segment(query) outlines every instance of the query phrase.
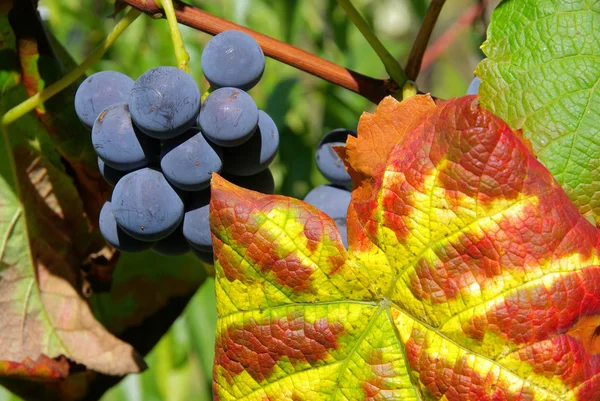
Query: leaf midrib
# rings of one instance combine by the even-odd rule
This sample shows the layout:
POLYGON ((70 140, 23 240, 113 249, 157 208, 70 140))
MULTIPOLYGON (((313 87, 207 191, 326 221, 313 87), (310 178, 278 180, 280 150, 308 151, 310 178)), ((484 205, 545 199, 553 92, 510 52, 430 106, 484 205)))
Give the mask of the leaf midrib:
POLYGON ((258 312, 261 313, 282 308, 296 307, 329 305, 348 304, 360 305, 369 306, 378 306, 378 300, 368 301, 362 301, 346 299, 340 299, 342 300, 319 302, 295 302, 287 303, 275 306, 271 306, 263 308, 257 308, 240 310, 228 313, 224 315, 219 315, 218 318, 221 319, 226 319, 236 315, 241 315, 249 313, 254 313, 258 312))
POLYGON ((366 337, 369 333, 378 318, 384 310, 382 303, 376 308, 374 308, 373 315, 371 316, 367 325, 346 356, 342 362, 338 376, 335 386, 335 390, 332 401, 335 401, 340 391, 340 383, 344 374, 347 370, 348 365, 353 356, 366 337))

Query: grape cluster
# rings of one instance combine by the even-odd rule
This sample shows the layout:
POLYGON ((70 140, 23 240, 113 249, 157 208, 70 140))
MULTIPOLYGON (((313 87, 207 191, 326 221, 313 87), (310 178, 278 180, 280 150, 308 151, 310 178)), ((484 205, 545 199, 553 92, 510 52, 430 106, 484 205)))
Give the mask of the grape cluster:
POLYGON ((326 134, 319 143, 315 154, 317 167, 321 173, 331 184, 318 186, 309 192, 304 199, 304 201, 314 206, 332 218, 340 231, 344 245, 347 247, 347 231, 346 222, 347 212, 351 197, 351 193, 347 188, 352 182, 351 178, 345 168, 344 163, 335 151, 333 147, 346 145, 346 141, 349 135, 356 137, 356 132, 351 130, 343 129, 335 129, 326 134))
POLYGON ((212 242, 208 220, 210 199, 210 182, 213 171, 220 173, 228 180, 240 186, 266 193, 274 193, 273 177, 268 167, 275 157, 279 144, 279 135, 276 125, 268 114, 258 109, 252 97, 247 93, 262 77, 265 61, 262 49, 252 37, 240 31, 228 31, 215 36, 204 49, 201 61, 204 74, 211 85, 211 91, 203 101, 198 86, 191 76, 178 68, 162 66, 148 70, 135 81, 123 74, 112 71, 103 71, 90 76, 79 86, 75 98, 75 108, 80 121, 91 130, 92 143, 97 154, 99 170, 108 183, 114 187, 111 198, 104 204, 99 217, 100 230, 107 242, 121 251, 135 252, 151 249, 163 255, 179 255, 191 250, 202 260, 212 263, 212 242))

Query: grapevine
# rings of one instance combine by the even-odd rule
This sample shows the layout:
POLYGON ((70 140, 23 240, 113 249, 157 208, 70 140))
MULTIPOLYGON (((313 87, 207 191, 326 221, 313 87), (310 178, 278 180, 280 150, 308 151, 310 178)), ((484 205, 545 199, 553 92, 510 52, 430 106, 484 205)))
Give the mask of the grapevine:
POLYGON ((351 0, 331 0, 314 9, 300 2, 234 2, 235 23, 219 16, 233 14, 226 3, 171 0, 114 0, 113 19, 80 22, 106 29, 107 38, 78 41, 76 30, 54 37, 57 22, 44 1, 0 2, 0 129, 0 231, 0 385, 26 400, 113 400, 120 390, 145 399, 295 401, 383 400, 448 401, 593 401, 600 395, 600 189, 598 79, 596 9, 584 1, 504 0, 491 12, 494 2, 465 0, 461 6, 442 0, 410 1, 410 16, 395 2, 360 4, 351 0), (445 63, 464 63, 476 58, 477 68, 462 66, 464 87, 456 91, 456 76, 440 74, 445 63), (67 37, 80 44, 87 54, 78 64, 70 57, 67 37), (477 23, 488 32, 471 32, 480 53, 459 42, 477 23), (152 390, 131 390, 131 377, 141 382, 151 376, 152 390), (269 11, 282 17, 278 39, 266 34, 275 22, 269 11), (437 91, 460 95, 449 99, 436 96, 437 91))

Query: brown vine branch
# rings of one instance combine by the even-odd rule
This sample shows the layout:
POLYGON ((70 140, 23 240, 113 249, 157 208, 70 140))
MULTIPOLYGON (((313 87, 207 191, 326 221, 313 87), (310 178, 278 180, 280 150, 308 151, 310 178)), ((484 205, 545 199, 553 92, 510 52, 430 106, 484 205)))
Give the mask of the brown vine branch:
MULTIPOLYGON (((259 44, 267 56, 352 91, 366 98, 375 103, 379 103, 384 97, 392 94, 398 89, 392 81, 372 78, 343 67, 286 43, 223 19, 197 8, 184 3, 178 0, 174 0, 175 15, 180 23, 212 35, 229 30, 239 30, 251 35, 259 44)), ((151 0, 121 0, 125 3, 147 14, 157 17, 164 17, 160 8, 151 0)))
POLYGON ((473 4, 462 14, 460 18, 451 25, 427 50, 423 58, 422 68, 423 70, 429 67, 441 54, 445 52, 452 43, 458 38, 460 34, 476 20, 480 15, 482 11, 482 7, 478 4, 473 4))
POLYGON ((432 0, 420 28, 410 53, 405 70, 408 79, 415 81, 418 77, 421 70, 422 61, 433 30, 435 26, 440 13, 446 1, 447 0, 432 0))

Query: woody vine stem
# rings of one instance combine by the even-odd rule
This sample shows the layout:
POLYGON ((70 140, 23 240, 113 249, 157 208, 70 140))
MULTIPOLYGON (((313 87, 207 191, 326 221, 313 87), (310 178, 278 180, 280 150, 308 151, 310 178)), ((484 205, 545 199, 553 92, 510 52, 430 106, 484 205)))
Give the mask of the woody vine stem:
MULTIPOLYGON (((173 0, 173 4, 175 16, 180 23, 206 33, 213 35, 229 30, 243 31, 251 36, 258 42, 266 56, 274 59, 323 79, 336 85, 352 91, 376 103, 380 101, 386 96, 395 94, 401 87, 391 79, 387 80, 372 78, 343 67, 286 43, 216 16, 205 11, 177 0, 173 0)), ((154 2, 146 0, 123 0, 123 2, 143 12, 156 18, 163 18, 164 14, 160 7, 154 2)))
POLYGON ((2 119, 3 125, 8 125, 73 83, 89 69, 106 51, 135 19, 142 12, 156 18, 167 17, 179 68, 186 70, 189 58, 177 27, 177 22, 212 35, 229 30, 238 30, 247 33, 257 41, 267 56, 356 93, 375 103, 379 103, 385 96, 392 95, 398 98, 405 98, 418 93, 414 81, 420 69, 421 61, 433 27, 445 0, 433 0, 428 10, 407 63, 407 74, 393 57, 388 53, 359 13, 352 5, 350 0, 338 0, 350 19, 374 48, 392 79, 376 79, 348 69, 293 46, 221 18, 177 0, 120 0, 133 7, 116 26, 114 30, 90 56, 74 70, 61 79, 7 112, 2 119))
MULTIPOLYGON (((178 0, 173 0, 174 12, 178 22, 200 31, 214 35, 227 30, 238 30, 247 33, 257 41, 267 56, 356 93, 375 103, 379 103, 385 96, 407 97, 416 93, 417 89, 414 83, 420 69, 422 59, 438 16, 446 0, 435 0, 430 4, 407 62, 407 75, 397 62, 382 45, 368 25, 349 0, 338 0, 348 17, 361 32, 382 61, 392 79, 376 79, 348 69, 293 46, 216 16, 178 0)), ((144 0, 121 0, 125 3, 147 14, 157 17, 164 17, 161 9, 155 2, 144 0)))

